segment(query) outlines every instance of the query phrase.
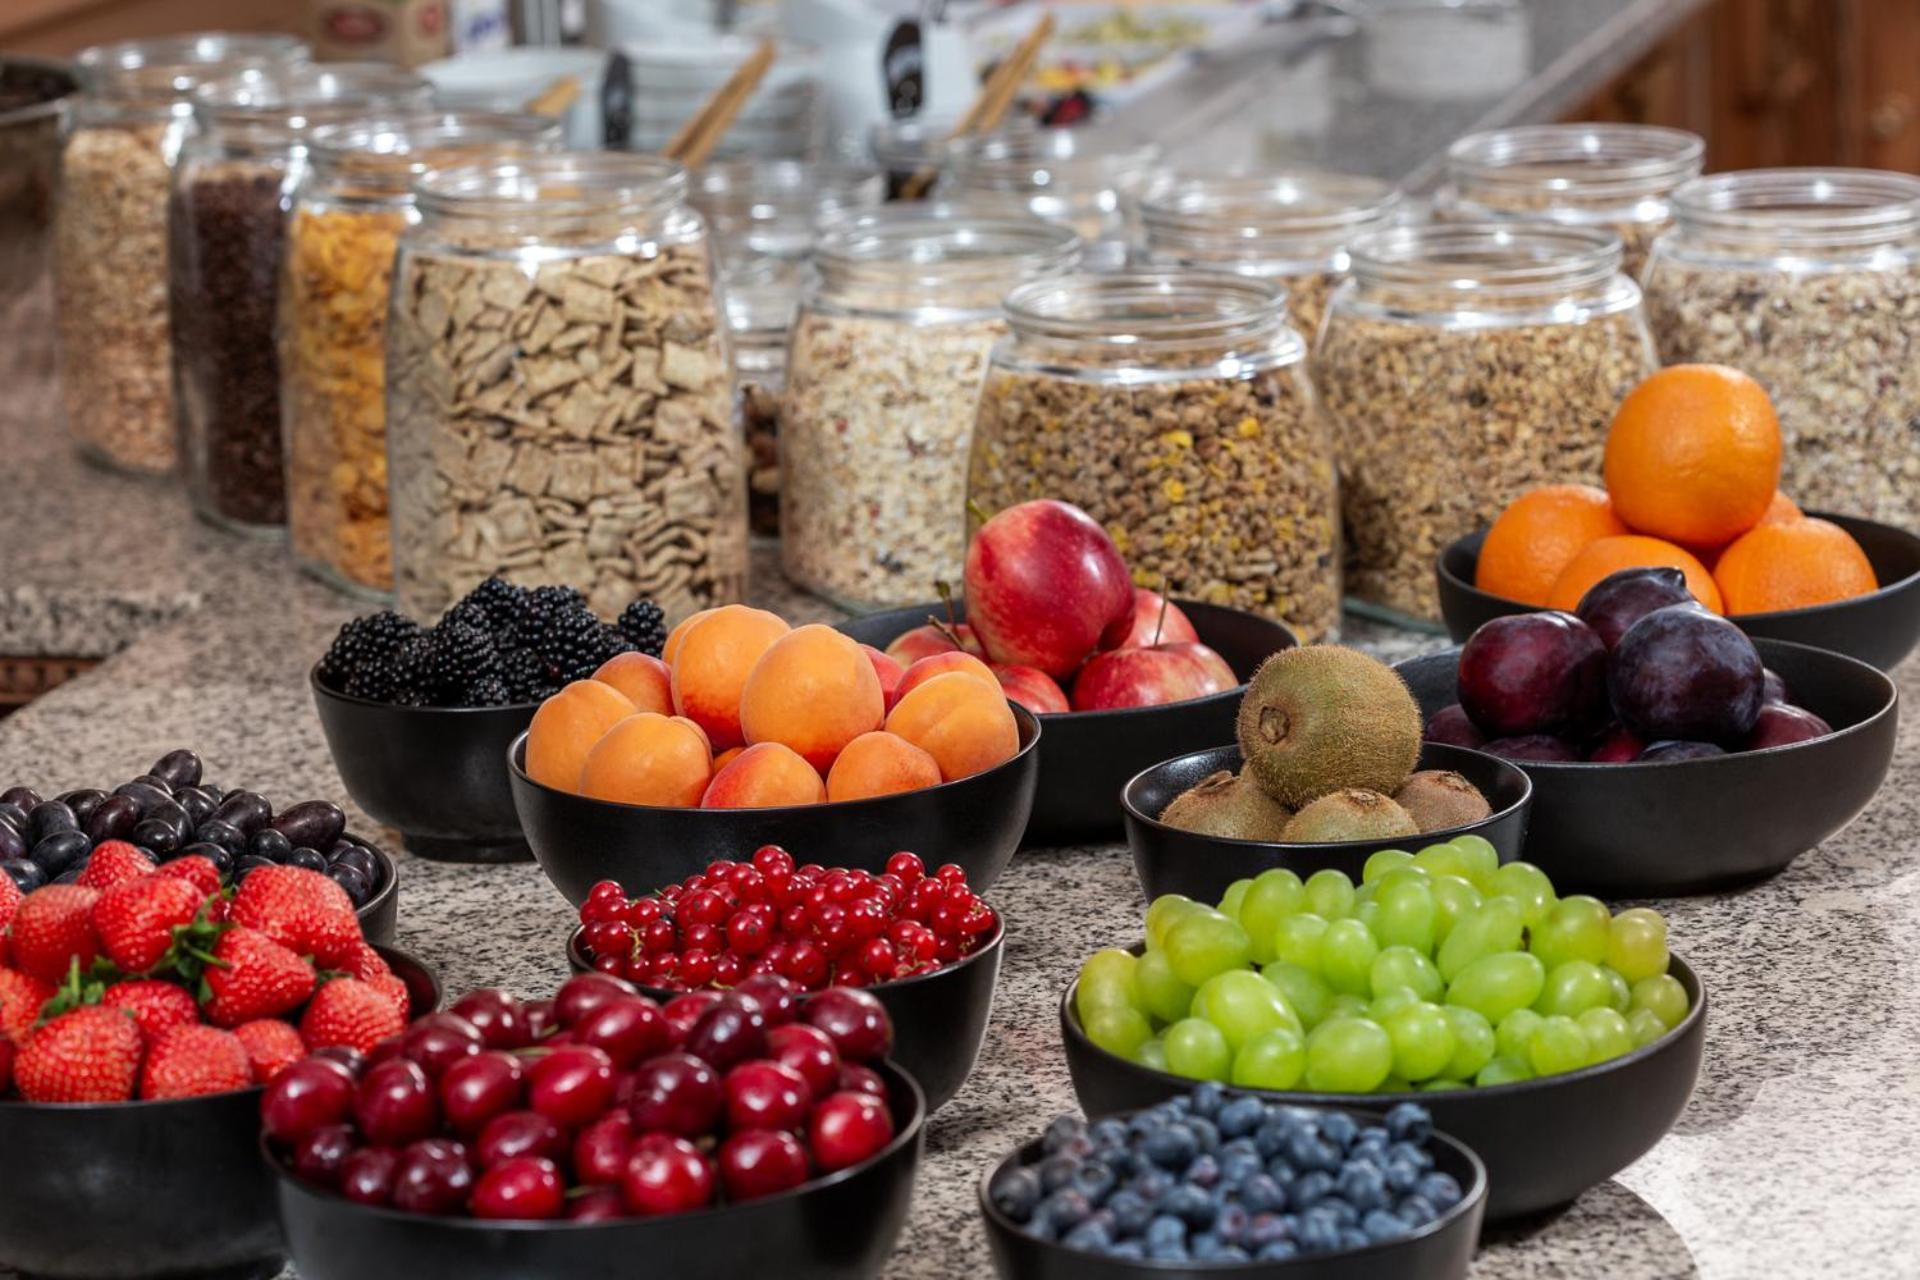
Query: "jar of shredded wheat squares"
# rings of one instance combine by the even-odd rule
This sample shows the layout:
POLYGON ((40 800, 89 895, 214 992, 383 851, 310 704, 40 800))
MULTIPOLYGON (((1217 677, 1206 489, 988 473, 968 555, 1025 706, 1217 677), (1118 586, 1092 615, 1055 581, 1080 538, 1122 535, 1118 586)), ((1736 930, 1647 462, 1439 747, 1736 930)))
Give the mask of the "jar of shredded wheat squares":
POLYGON ((747 562, 745 482, 727 349, 706 225, 685 203, 686 175, 678 164, 639 154, 596 152, 529 156, 516 161, 427 172, 414 185, 419 221, 402 235, 396 261, 387 358, 388 438, 395 587, 400 608, 418 617, 435 616, 488 576, 496 573, 516 583, 575 585, 602 616, 614 616, 637 597, 654 598, 672 621, 743 594, 747 562))
POLYGON ((1335 292, 1314 356, 1314 378, 1340 451, 1347 548, 1347 590, 1356 606, 1401 622, 1430 623, 1439 617, 1434 575, 1436 555, 1446 544, 1491 522, 1503 507, 1530 487, 1547 483, 1600 482, 1605 433, 1620 400, 1655 366, 1638 287, 1620 272, 1621 242, 1612 232, 1539 223, 1439 225, 1392 229, 1357 241, 1350 279, 1335 292))
POLYGON ((1270 283, 1227 274, 1172 270, 1074 276, 1022 286, 1006 300, 1012 334, 995 349, 981 398, 972 457, 970 495, 987 514, 1029 499, 1053 498, 1079 505, 1104 526, 1126 558, 1138 585, 1282 619, 1306 642, 1330 638, 1337 630, 1340 601, 1340 532, 1334 451, 1307 376, 1305 342, 1286 322, 1283 294, 1270 283))

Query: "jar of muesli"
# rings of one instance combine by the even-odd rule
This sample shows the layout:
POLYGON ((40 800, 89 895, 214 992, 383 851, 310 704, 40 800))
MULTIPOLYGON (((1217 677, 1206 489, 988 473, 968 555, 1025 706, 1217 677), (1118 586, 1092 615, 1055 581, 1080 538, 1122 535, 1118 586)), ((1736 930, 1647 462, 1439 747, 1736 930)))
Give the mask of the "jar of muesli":
POLYGON ((175 169, 170 197, 168 271, 181 461, 189 496, 201 517, 230 530, 276 536, 284 531, 286 512, 279 364, 275 337, 288 203, 305 170, 312 129, 368 115, 425 106, 432 89, 423 78, 382 63, 332 63, 251 70, 203 84, 193 94, 198 133, 185 144, 175 169))
POLYGON ((995 349, 981 398, 972 458, 970 496, 986 514, 1029 499, 1053 498, 1079 505, 1107 529, 1142 586, 1263 614, 1287 622, 1305 642, 1327 639, 1337 631, 1340 602, 1340 527, 1334 451, 1307 377, 1305 341, 1286 323, 1284 295, 1271 283, 1228 274, 1175 270, 1076 276, 1022 286, 1006 300, 1012 334, 995 349))
POLYGON ((618 151, 533 155, 510 162, 430 171, 414 181, 419 222, 403 233, 396 259, 387 358, 387 413, 394 574, 398 606, 416 617, 434 617, 490 574, 524 585, 565 584, 578 587, 601 616, 617 616, 632 600, 650 596, 673 620, 743 595, 747 564, 745 490, 726 339, 706 225, 686 203, 687 176, 679 164, 618 151))
POLYGON ((1717 174, 1691 182, 1675 195, 1677 227, 1657 242, 1646 279, 1648 313, 1660 355, 1668 362, 1717 362, 1737 367, 1757 378, 1773 397, 1785 442, 1781 488, 1801 506, 1861 515, 1906 526, 1920 523, 1920 177, 1891 172, 1835 169, 1777 169, 1717 174))
POLYGON ((1600 482, 1605 433, 1620 400, 1655 367, 1638 287, 1620 272, 1621 241, 1609 231, 1514 222, 1396 228, 1361 240, 1354 246, 1352 278, 1335 292, 1314 359, 1314 378, 1339 443, 1348 547, 1346 584, 1356 607, 1401 622, 1430 623, 1439 617, 1434 571, 1440 549, 1491 520, 1526 489, 1549 482, 1600 482))
POLYGON ((815 256, 817 279, 804 298, 794 328, 782 414, 782 560, 789 579, 850 609, 882 608, 930 598, 938 581, 957 581, 964 564, 966 475, 978 393, 990 351, 1006 330, 999 304, 1020 281, 1070 270, 1081 245, 1070 229, 1028 217, 978 214, 966 208, 937 205, 899 205, 841 224, 824 234, 815 256))
POLYGON ((953 139, 945 146, 939 191, 949 199, 1008 198, 1020 200, 1033 215, 1070 226, 1084 241, 1087 266, 1097 270, 1123 265, 1132 237, 1132 203, 1150 187, 1159 169, 1160 146, 1102 127, 1010 129, 953 139))
POLYGON ((1307 170, 1254 177, 1205 177, 1159 183, 1140 203, 1145 258, 1150 265, 1227 271, 1273 281, 1286 289, 1289 324, 1311 344, 1319 329, 1330 293, 1346 276, 1350 262, 1349 246, 1356 238, 1390 226, 1398 215, 1402 200, 1393 186, 1374 178, 1307 170))
POLYGON ((1623 272, 1639 280, 1653 239, 1673 224, 1671 197, 1676 189, 1701 173, 1705 143, 1698 135, 1682 130, 1647 125, 1579 123, 1524 126, 1470 134, 1449 147, 1445 184, 1435 198, 1435 218, 1451 222, 1538 221, 1611 230, 1623 239, 1623 272))
POLYGON ((295 194, 287 232, 278 329, 289 538, 296 564, 339 587, 365 594, 386 595, 392 587, 388 510, 385 384, 386 321, 394 254, 401 232, 415 220, 411 182, 428 168, 558 148, 561 136, 559 119, 489 112, 420 112, 315 129, 308 170, 295 194))

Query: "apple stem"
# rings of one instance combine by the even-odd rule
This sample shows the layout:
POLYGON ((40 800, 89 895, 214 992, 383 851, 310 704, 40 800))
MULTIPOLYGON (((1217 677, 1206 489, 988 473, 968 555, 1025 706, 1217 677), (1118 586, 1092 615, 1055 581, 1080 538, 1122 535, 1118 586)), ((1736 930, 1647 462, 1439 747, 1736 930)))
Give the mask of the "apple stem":
POLYGON ((1156 620, 1156 625, 1151 647, 1157 647, 1160 643, 1165 619, 1169 608, 1170 596, 1168 592, 1169 583, 1163 574, 1160 610, 1156 620))
POLYGON ((970 496, 966 502, 966 509, 969 515, 980 524, 984 524, 991 518, 980 504, 977 499, 970 496))
POLYGON ((955 645, 956 649, 965 649, 957 633, 958 622, 955 609, 953 589, 951 583, 945 580, 936 580, 936 591, 946 607, 948 616, 945 623, 929 615, 929 622, 955 645))

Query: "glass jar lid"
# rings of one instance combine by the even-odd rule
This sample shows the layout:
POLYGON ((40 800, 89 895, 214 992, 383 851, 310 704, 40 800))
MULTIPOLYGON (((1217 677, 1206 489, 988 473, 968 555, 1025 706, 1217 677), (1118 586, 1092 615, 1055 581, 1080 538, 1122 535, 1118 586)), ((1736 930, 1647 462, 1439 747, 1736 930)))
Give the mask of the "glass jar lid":
POLYGON ((1157 185, 1140 201, 1140 215, 1150 248, 1202 263, 1271 263, 1280 274, 1289 263, 1309 267, 1344 266, 1345 251, 1355 238, 1391 224, 1402 201, 1397 189, 1379 179, 1302 169, 1259 175, 1177 178, 1157 185))
POLYGON ((729 161, 708 164, 690 179, 690 201, 707 219, 724 246, 732 244, 751 252, 791 258, 806 254, 820 228, 853 212, 877 206, 885 196, 884 178, 876 169, 849 164, 777 160, 769 161, 729 161))
POLYGON ((267 140, 304 134, 318 125, 340 122, 369 111, 425 107, 431 99, 431 84, 416 74, 384 63, 344 62, 254 68, 207 82, 194 91, 195 110, 211 128, 233 135, 267 140))
POLYGON ((626 214, 665 213, 683 204, 687 183, 686 170, 678 163, 649 154, 599 151, 537 154, 484 164, 429 170, 415 179, 413 189, 422 211, 474 218, 512 219, 529 215, 544 218, 590 218, 626 214))
POLYGON ((814 258, 828 286, 843 282, 933 288, 951 284, 1012 282, 1037 274, 1069 269, 1081 250, 1081 239, 1069 228, 1028 216, 972 208, 963 203, 901 204, 842 220, 823 233, 814 258))
POLYGON ((1902 244, 1920 238, 1920 177, 1890 171, 1834 168, 1780 168, 1728 172, 1691 180, 1674 193, 1675 217, 1684 232, 1715 240, 1767 249, 1869 248, 1902 244))
POLYGON ((983 135, 954 139, 945 147, 957 179, 965 187, 1008 192, 1053 191, 1065 197, 1140 186, 1160 159, 1161 150, 1157 143, 1131 138, 1108 130, 1084 127, 1076 128, 1016 128, 983 135))
POLYGON ((181 100, 211 78, 227 76, 238 71, 307 63, 311 53, 305 42, 289 35, 206 32, 186 35, 122 41, 88 47, 77 54, 74 61, 89 92, 113 99, 181 100))
POLYGON ((1300 338, 1283 328, 1285 295, 1275 284, 1235 274, 1182 270, 1082 274, 1024 284, 1010 293, 1004 306, 1010 323, 1018 336, 1060 343, 1098 345, 1113 354, 1195 347, 1231 347, 1285 332, 1293 349, 1304 350, 1300 338))
POLYGON ((1495 199, 1518 199, 1527 196, 1559 197, 1576 202, 1625 202, 1664 194, 1701 172, 1705 145, 1700 136, 1684 130, 1635 124, 1557 124, 1518 127, 1471 134, 1456 141, 1448 151, 1448 175, 1464 195, 1483 192, 1495 199))
POLYGON ((313 130, 311 150, 316 172, 325 178, 385 193, 406 193, 414 179, 430 169, 482 163, 508 154, 557 150, 563 138, 563 121, 555 118, 505 112, 473 111, 422 111, 322 126, 313 130))
POLYGON ((1430 295, 1491 298, 1568 294, 1605 285, 1619 272, 1624 250, 1619 236, 1607 230, 1548 223, 1512 222, 1443 224, 1391 228, 1359 238, 1352 247, 1352 274, 1362 284, 1417 289, 1430 295))

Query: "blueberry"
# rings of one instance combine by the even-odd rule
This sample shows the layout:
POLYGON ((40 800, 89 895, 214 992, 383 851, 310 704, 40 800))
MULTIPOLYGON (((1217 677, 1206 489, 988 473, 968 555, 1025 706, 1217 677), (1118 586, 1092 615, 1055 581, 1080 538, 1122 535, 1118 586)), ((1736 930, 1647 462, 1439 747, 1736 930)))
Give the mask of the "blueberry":
POLYGON ((1265 1118, 1265 1106, 1259 1099, 1247 1096, 1240 1096, 1232 1099, 1223 1104, 1213 1118, 1222 1136, 1230 1139, 1254 1133, 1262 1124, 1265 1118))
POLYGON ((1199 1260, 1211 1257, 1220 1246, 1221 1242, 1215 1234, 1209 1231, 1192 1234, 1187 1241, 1188 1250, 1199 1260))
POLYGON ((1195 1186, 1184 1184, 1176 1187, 1163 1198, 1160 1206, 1163 1212, 1178 1217, 1189 1227, 1195 1230, 1204 1230, 1212 1225, 1217 1213, 1217 1207, 1212 1199, 1206 1192, 1195 1186))
POLYGON ((1403 1102, 1390 1109, 1385 1118, 1387 1128, 1393 1139, 1423 1144, 1432 1134, 1432 1119, 1427 1109, 1415 1103, 1403 1102))
POLYGON ((1283 1157, 1275 1157, 1267 1162, 1266 1173, 1282 1186, 1290 1185, 1298 1175, 1300 1171, 1296 1169, 1283 1157))
POLYGON ((1079 1223, 1061 1238, 1061 1243, 1067 1247, 1080 1250, 1103 1252, 1114 1242, 1110 1230, 1104 1223, 1090 1220, 1079 1223))
POLYGON ((1099 1161, 1089 1161, 1081 1164, 1074 1172, 1069 1183, 1072 1189, 1084 1195, 1091 1204, 1099 1206, 1113 1190, 1116 1180, 1112 1171, 1099 1161))
POLYGON ((1388 1148, 1387 1157, 1388 1163, 1401 1162, 1407 1163, 1423 1173, 1434 1167, 1431 1154, 1422 1147, 1409 1142, 1397 1142, 1388 1148))
POLYGON ((1341 1170, 1337 1184, 1339 1194, 1357 1210, 1363 1213, 1384 1207, 1389 1202, 1384 1178, 1379 1169, 1368 1163, 1350 1163, 1341 1170))
POLYGON ((1055 1118, 1047 1127, 1042 1138, 1042 1149, 1046 1154, 1055 1154, 1071 1139, 1085 1132, 1085 1124, 1078 1116, 1062 1115, 1055 1118))
POLYGON ((1291 1239, 1291 1228, 1279 1214, 1263 1212, 1252 1214, 1240 1236, 1240 1242, 1243 1247, 1257 1251, 1276 1241, 1291 1239))
POLYGON ((1185 1179, 1193 1185, 1210 1190, 1221 1182, 1221 1168, 1215 1157, 1209 1154, 1198 1155, 1185 1170, 1185 1179))
POLYGON ((1138 1236, 1143 1233, 1153 1216, 1153 1210, 1147 1201, 1134 1190, 1124 1188, 1113 1193, 1107 1200, 1104 1207, 1113 1215, 1116 1234, 1122 1237, 1138 1236))
POLYGON ((1191 1090, 1189 1097, 1192 1114, 1203 1118, 1212 1119, 1226 1100, 1226 1093, 1221 1085, 1213 1081, 1206 1081, 1197 1085, 1191 1090))
POLYGON ((1378 1243, 1396 1239, 1409 1233, 1410 1228, 1406 1222, 1395 1214, 1384 1209, 1376 1208, 1369 1211, 1362 1220, 1361 1228, 1370 1242, 1378 1243))
POLYGON ((989 1184, 989 1199, 997 1209, 1015 1222, 1024 1223, 1030 1219, 1041 1198, 1040 1182, 1036 1173, 1030 1168, 1007 1168, 999 1172, 989 1184))
POLYGON ((1149 1247, 1146 1255, 1150 1260, 1183 1263, 1189 1261, 1189 1254, 1183 1243, 1149 1247))
POLYGON ((1222 1181, 1226 1186, 1239 1187, 1256 1174, 1264 1174, 1264 1163, 1256 1153, 1243 1151, 1236 1151, 1222 1155, 1219 1161, 1222 1181))
POLYGON ((1150 1220, 1144 1232, 1144 1238, 1149 1249, 1161 1248, 1171 1244, 1184 1245, 1187 1230, 1185 1222, 1169 1213, 1161 1213, 1150 1220))
POLYGON ((1187 1120, 1187 1126, 1193 1134, 1201 1152, 1211 1152, 1218 1149, 1220 1142, 1220 1135, 1216 1126, 1208 1119, 1196 1116, 1187 1120))
POLYGON ((1292 1261, 1299 1256, 1299 1249, 1291 1239, 1282 1239, 1263 1245, 1255 1256, 1259 1261, 1276 1262, 1292 1261))
POLYGON ((1281 1120, 1269 1118, 1259 1126, 1254 1135, 1256 1149, 1264 1158, 1271 1158, 1285 1150, 1294 1127, 1281 1120))
POLYGON ((1390 1160, 1384 1169, 1384 1179, 1389 1190, 1396 1194, 1401 1194, 1411 1191, 1418 1181, 1421 1171, 1413 1165, 1403 1160, 1390 1160))
POLYGON ((1326 1214, 1342 1229, 1358 1225, 1360 1215, 1353 1205, 1339 1196, 1337 1191, 1320 1201, 1313 1211, 1326 1214))
POLYGON ((1329 1112, 1321 1117, 1318 1128, 1320 1137, 1343 1150, 1352 1144, 1359 1130, 1357 1122, 1350 1116, 1343 1112, 1329 1112))
POLYGON ((1190 1127, 1184 1123, 1166 1125, 1146 1135, 1141 1145, 1141 1153, 1160 1167, 1174 1171, 1184 1171, 1199 1153, 1199 1145, 1190 1127))
POLYGON ((1420 1195, 1410 1195, 1400 1201, 1394 1211, 1411 1227, 1416 1228, 1426 1225, 1439 1216, 1433 1204, 1420 1195))
POLYGON ((1214 1233, 1225 1243, 1238 1243, 1241 1239, 1251 1216, 1242 1204, 1230 1203, 1218 1210, 1213 1229, 1214 1233))
POLYGON ((1175 1186, 1175 1180, 1171 1174, 1162 1169, 1150 1167, 1141 1171, 1130 1184, 1130 1189, 1150 1203, 1160 1200, 1175 1186))
POLYGON ((1288 1160, 1301 1171, 1321 1171, 1332 1172, 1341 1166, 1340 1154, 1332 1146, 1313 1134, 1304 1131, 1294 1135, 1288 1142, 1285 1154, 1288 1160))
POLYGON ((1036 1168, 1043 1193, 1050 1194, 1067 1185, 1079 1163, 1071 1157, 1063 1155, 1051 1155, 1039 1162, 1036 1168))
POLYGON ((1309 1254, 1335 1253, 1341 1246, 1340 1229, 1327 1217, 1310 1213, 1302 1216, 1294 1236, 1300 1251, 1309 1254))
POLYGON ((1431 1172, 1422 1177, 1415 1188, 1415 1194, 1430 1202, 1437 1209, 1443 1212, 1458 1204, 1464 1195, 1456 1180, 1450 1175, 1443 1172, 1431 1172))
POLYGON ((47 880, 45 871, 36 863, 24 858, 12 858, 0 863, 0 870, 4 870, 22 893, 29 893, 45 884, 47 880))
POLYGON ((1239 1187, 1239 1201, 1251 1212, 1255 1214, 1278 1212, 1287 1207, 1287 1197, 1283 1185, 1264 1171, 1246 1179, 1239 1187))
POLYGON ((1159 1104, 1158 1108, 1167 1120, 1185 1119, 1194 1112, 1193 1100, 1185 1095, 1178 1095, 1159 1104))
POLYGON ((328 870, 324 857, 318 851, 308 847, 296 847, 280 860, 284 865, 297 866, 311 871, 324 872, 328 870))
POLYGON ((1366 1248, 1371 1242, 1367 1235, 1357 1227, 1346 1227, 1341 1229, 1339 1236, 1341 1250, 1346 1252, 1366 1248))
POLYGON ((1294 1180, 1288 1188, 1289 1203, 1297 1211, 1304 1211, 1332 1192, 1335 1184, 1331 1174, 1317 1169, 1303 1174, 1294 1180))
POLYGON ((1135 1240, 1120 1240, 1108 1246, 1104 1251, 1106 1256, 1131 1260, 1143 1260, 1146 1256, 1146 1252, 1142 1244, 1135 1240))
POLYGON ((1043 1200, 1038 1212, 1046 1214, 1062 1231, 1068 1230, 1085 1220, 1093 1211, 1092 1206, 1082 1194, 1068 1187, 1051 1193, 1043 1200))
POLYGON ((1088 1129, 1088 1134, 1097 1150, 1125 1147, 1128 1138, 1126 1125, 1116 1119, 1108 1118, 1096 1123, 1088 1129))

